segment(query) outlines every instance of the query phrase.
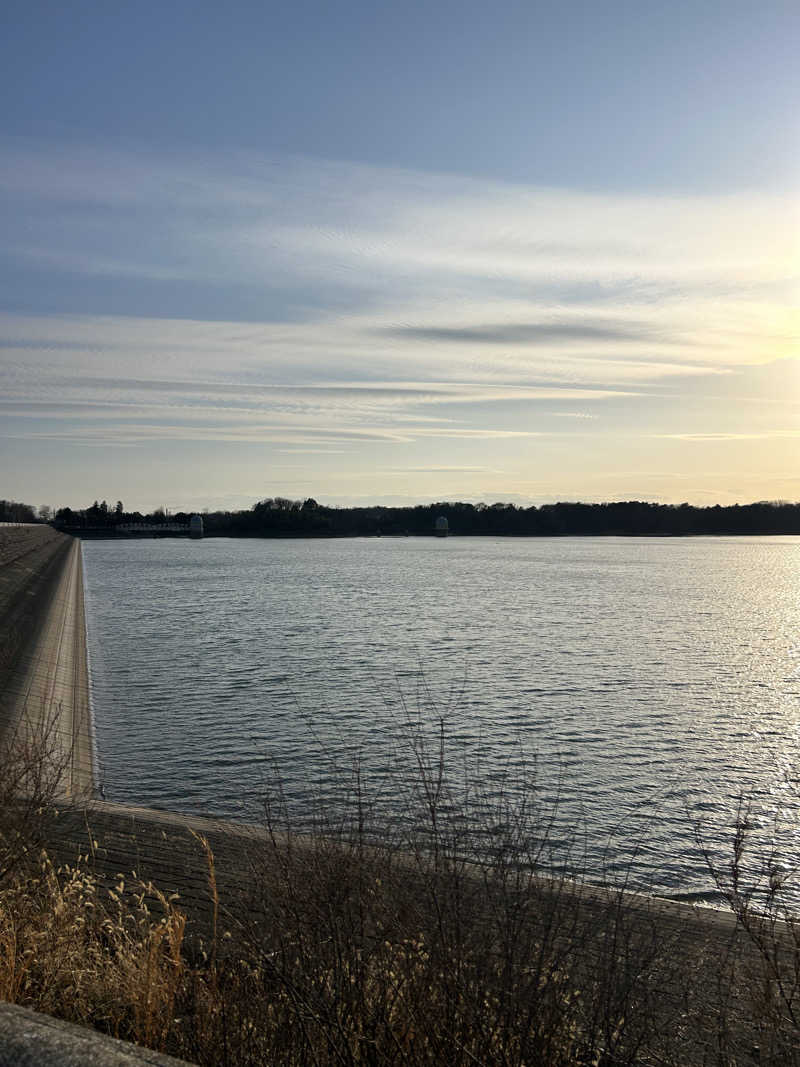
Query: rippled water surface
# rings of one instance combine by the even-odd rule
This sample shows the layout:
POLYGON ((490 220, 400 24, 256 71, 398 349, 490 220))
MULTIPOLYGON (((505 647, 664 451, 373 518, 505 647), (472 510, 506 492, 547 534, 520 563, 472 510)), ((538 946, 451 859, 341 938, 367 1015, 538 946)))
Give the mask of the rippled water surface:
POLYGON ((738 799, 743 792, 757 799, 756 834, 768 838, 776 816, 786 865, 800 861, 800 835, 795 831, 800 711, 800 539, 390 539, 340 540, 143 540, 84 542, 96 725, 107 798, 172 809, 232 816, 253 814, 275 760, 291 797, 301 804, 308 788, 332 774, 330 756, 360 752, 365 769, 377 777, 390 762, 406 715, 434 723, 442 715, 456 746, 476 757, 487 780, 535 755, 544 802, 558 794, 557 832, 582 830, 590 869, 631 870, 635 879, 672 894, 707 894, 711 883, 691 827, 701 817, 706 841, 719 859, 738 799))

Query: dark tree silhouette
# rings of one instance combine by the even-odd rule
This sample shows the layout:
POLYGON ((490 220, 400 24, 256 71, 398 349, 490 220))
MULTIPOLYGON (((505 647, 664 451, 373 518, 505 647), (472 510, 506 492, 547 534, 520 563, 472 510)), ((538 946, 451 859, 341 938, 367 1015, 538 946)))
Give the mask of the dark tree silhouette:
MULTIPOLYGON (((485 503, 444 502, 406 507, 326 507, 310 497, 303 501, 277 497, 260 500, 247 511, 203 511, 205 536, 264 537, 376 536, 433 535, 437 517, 445 517, 452 535, 504 536, 651 536, 800 534, 800 504, 779 501, 727 506, 697 507, 684 503, 676 506, 640 501, 621 501, 596 504, 565 502, 524 508, 507 502, 485 503)), ((95 503, 79 512, 64 507, 55 514, 58 526, 67 529, 104 531, 123 522, 162 525, 169 521, 187 526, 191 515, 180 511, 170 520, 163 507, 145 515, 121 510, 121 500, 111 512, 106 503, 95 503)), ((35 521, 34 510, 27 505, 0 501, 0 513, 15 516, 4 521, 35 521)))

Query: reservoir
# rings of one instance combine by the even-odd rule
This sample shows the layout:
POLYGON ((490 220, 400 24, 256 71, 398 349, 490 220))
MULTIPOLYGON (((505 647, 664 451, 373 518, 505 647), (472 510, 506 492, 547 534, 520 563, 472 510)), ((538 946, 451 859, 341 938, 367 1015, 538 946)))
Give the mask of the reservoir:
POLYGON ((786 869, 800 862, 800 538, 579 538, 503 539, 450 537, 322 540, 112 540, 83 542, 93 695, 99 762, 107 799, 227 818, 256 819, 277 771, 289 805, 301 816, 318 794, 333 793, 357 760, 365 778, 391 807, 393 767, 410 729, 434 741, 443 722, 449 756, 490 795, 512 791, 526 769, 535 768, 537 802, 554 817, 550 836, 579 856, 589 878, 609 877, 680 898, 715 899, 703 848, 717 864, 729 858, 732 825, 741 796, 753 800, 751 865, 774 839, 786 869))

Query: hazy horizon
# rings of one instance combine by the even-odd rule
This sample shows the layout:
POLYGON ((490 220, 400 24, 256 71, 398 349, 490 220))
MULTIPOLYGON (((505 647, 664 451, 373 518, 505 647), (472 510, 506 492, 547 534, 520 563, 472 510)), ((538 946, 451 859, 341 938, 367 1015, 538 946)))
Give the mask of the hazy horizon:
POLYGON ((383 9, 362 3, 271 5, 154 4, 147 0, 133 9, 35 2, 6 11, 0 43, 4 114, 0 128, 0 350, 0 496, 57 507, 121 498, 130 510, 238 509, 277 495, 329 504, 647 500, 704 505, 798 498, 797 457, 800 434, 798 37, 800 10, 788 3, 571 4, 412 4, 383 9))

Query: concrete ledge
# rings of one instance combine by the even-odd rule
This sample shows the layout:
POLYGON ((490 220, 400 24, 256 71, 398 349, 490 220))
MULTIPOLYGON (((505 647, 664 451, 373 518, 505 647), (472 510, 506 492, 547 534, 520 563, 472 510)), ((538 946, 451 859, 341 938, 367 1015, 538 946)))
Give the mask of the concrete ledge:
POLYGON ((176 1059, 99 1033, 16 1005, 0 1003, 0 1067, 129 1067, 140 1067, 147 1064, 156 1067, 186 1067, 186 1061, 176 1059))

